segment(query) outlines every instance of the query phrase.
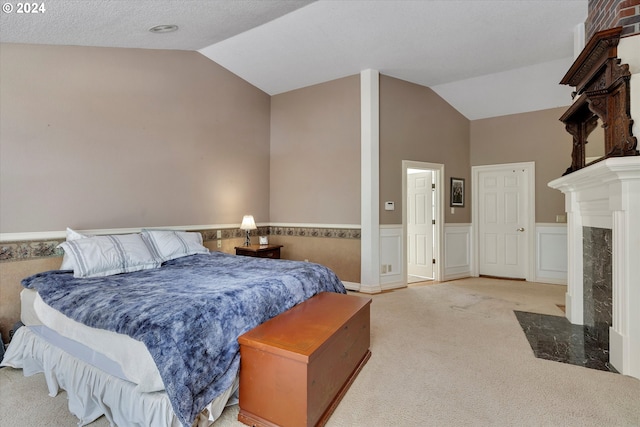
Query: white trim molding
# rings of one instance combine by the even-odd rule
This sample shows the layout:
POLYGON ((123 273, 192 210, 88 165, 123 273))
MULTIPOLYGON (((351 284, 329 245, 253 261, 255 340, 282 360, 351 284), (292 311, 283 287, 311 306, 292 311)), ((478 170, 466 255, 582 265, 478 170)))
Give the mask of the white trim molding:
POLYGON ((377 70, 368 69, 362 71, 360 75, 361 87, 361 289, 374 290, 380 291, 379 212, 379 74, 377 70))
MULTIPOLYGON (((139 233, 144 229, 157 229, 183 231, 192 231, 214 229, 220 229, 239 228, 240 224, 236 224, 195 225, 183 226, 144 227, 136 228, 91 229, 87 230, 83 229, 77 229, 76 231, 86 234, 93 235, 102 235, 139 233)), ((0 242, 28 241, 37 240, 60 239, 66 239, 66 229, 59 231, 22 232, 16 233, 0 233, 0 242)), ((269 226, 271 224, 257 223, 256 225, 259 227, 269 226)))
MULTIPOLYGON (((445 276, 443 263, 444 255, 444 212, 445 201, 444 198, 444 165, 442 164, 404 160, 402 162, 402 204, 403 208, 402 225, 402 236, 407 236, 408 213, 407 194, 407 170, 411 168, 429 170, 434 173, 436 204, 437 207, 434 214, 435 225, 434 236, 434 248, 433 257, 436 261, 434 271, 434 281, 442 281, 445 276)), ((407 266, 408 254, 407 244, 402 247, 403 255, 404 265, 407 266)), ((405 268, 405 273, 403 279, 407 284, 407 269, 405 268)))
MULTIPOLYGON (((267 226, 278 227, 286 227, 309 228, 320 228, 343 229, 358 229, 362 228, 360 224, 323 224, 301 223, 265 223, 261 225, 267 226)), ((236 227, 240 227, 237 224, 236 227)))
MULTIPOLYGON (((75 230, 84 234, 95 235, 127 234, 140 232, 144 229, 155 229, 185 231, 216 230, 239 229, 240 224, 221 224, 199 225, 174 226, 152 227, 128 228, 96 229, 77 229, 75 230)), ((0 242, 33 241, 62 239, 66 239, 66 230, 58 231, 25 232, 15 233, 0 233, 0 242)), ((319 224, 297 223, 256 223, 258 228, 269 227, 300 228, 331 229, 358 230, 362 227, 358 224, 319 224)))
POLYGON ((359 283, 346 281, 342 281, 343 284, 346 289, 350 291, 359 292, 364 292, 360 290, 361 286, 359 283))

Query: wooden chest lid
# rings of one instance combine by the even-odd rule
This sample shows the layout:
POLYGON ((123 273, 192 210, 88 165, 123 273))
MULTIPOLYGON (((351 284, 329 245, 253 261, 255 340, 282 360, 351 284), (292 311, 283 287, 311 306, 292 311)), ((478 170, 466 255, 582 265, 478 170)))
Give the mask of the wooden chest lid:
POLYGON ((327 292, 323 292, 273 318, 240 336, 238 340, 240 344, 274 354, 279 354, 290 359, 295 359, 306 362, 325 342, 357 313, 371 303, 371 298, 327 292))

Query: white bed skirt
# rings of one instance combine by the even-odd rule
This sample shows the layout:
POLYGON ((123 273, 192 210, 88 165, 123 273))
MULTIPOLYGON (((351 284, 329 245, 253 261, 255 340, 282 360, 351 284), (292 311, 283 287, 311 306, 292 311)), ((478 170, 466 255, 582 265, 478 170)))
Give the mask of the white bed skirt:
MULTIPOLYGON (((108 374, 79 359, 74 357, 42 338, 25 325, 17 330, 0 365, 21 369, 26 377, 39 373, 44 373, 50 396, 56 396, 61 388, 67 392, 69 411, 79 419, 78 425, 83 426, 92 422, 104 415, 112 426, 127 426, 180 427, 181 425, 173 410, 169 399, 164 391, 147 393, 136 391, 136 385, 108 374)), ((238 379, 236 383, 206 408, 194 425, 199 427, 210 425, 222 412, 225 406, 237 389, 238 379)))

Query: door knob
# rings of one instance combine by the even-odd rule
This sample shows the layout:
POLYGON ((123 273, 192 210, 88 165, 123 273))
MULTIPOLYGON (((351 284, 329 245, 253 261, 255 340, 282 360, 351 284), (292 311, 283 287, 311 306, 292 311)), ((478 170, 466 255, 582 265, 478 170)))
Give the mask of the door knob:
POLYGON ((521 227, 519 228, 515 231, 524 232, 525 229, 521 227))

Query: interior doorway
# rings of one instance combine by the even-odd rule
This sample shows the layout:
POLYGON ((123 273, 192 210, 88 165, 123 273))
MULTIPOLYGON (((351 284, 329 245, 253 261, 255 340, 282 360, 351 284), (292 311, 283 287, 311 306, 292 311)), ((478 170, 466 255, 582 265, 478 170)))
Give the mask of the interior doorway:
POLYGON ((433 280, 434 262, 433 264, 434 232, 435 225, 434 216, 434 203, 435 183, 433 179, 433 172, 429 170, 409 168, 407 172, 407 265, 408 283, 412 283, 429 280, 433 280))
POLYGON ((405 242, 403 250, 406 263, 406 284, 425 281, 440 280, 441 274, 441 239, 443 227, 443 198, 442 178, 444 171, 444 165, 423 162, 403 161, 403 231, 405 238, 405 242))

